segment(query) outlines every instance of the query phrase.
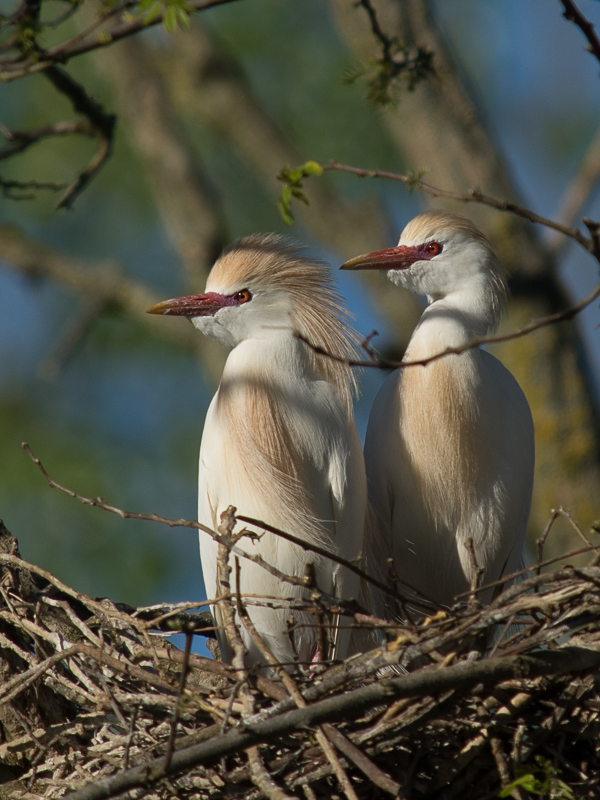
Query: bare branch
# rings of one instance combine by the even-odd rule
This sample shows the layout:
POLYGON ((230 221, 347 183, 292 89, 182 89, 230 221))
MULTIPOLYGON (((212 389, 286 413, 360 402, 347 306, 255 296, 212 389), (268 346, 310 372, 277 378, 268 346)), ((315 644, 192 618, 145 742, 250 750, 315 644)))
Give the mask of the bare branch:
POLYGON ((339 730, 329 723, 324 723, 321 728, 334 745, 349 759, 377 786, 397 798, 401 799, 401 785, 394 780, 374 763, 361 749, 357 747, 345 736, 339 730))
POLYGON ((600 62, 600 41, 595 31, 595 27, 582 13, 572 0, 560 0, 564 8, 563 17, 567 20, 572 22, 582 31, 588 42, 587 50, 600 62))
MULTIPOLYGON (((305 541, 293 535, 254 518, 243 515, 237 515, 239 520, 259 527, 291 542, 301 547, 305 550, 321 555, 353 572, 363 579, 402 602, 406 602, 407 598, 374 578, 351 562, 326 549, 305 541)), ((411 599, 411 603, 419 604, 430 610, 434 608, 441 609, 439 605, 425 596, 409 583, 402 581, 404 585, 421 597, 425 602, 411 599)))
POLYGON ((94 133, 100 140, 100 145, 97 152, 86 169, 82 172, 69 188, 58 204, 58 208, 70 208, 76 198, 100 169, 110 155, 116 121, 116 116, 105 112, 102 106, 91 98, 82 86, 78 83, 63 69, 55 65, 47 68, 43 73, 57 90, 68 98, 76 112, 85 116, 94 133))
POLYGON ((28 181, 24 182, 20 181, 4 179, 0 177, 0 190, 3 196, 15 201, 30 200, 36 196, 30 190, 48 190, 56 192, 61 191, 66 186, 63 184, 58 184, 51 182, 28 181))
POLYGON ((450 355, 458 355, 483 345, 508 342, 520 338, 540 329, 565 321, 572 319, 589 306, 600 297, 600 283, 589 294, 576 304, 564 310, 533 320, 521 328, 509 333, 475 337, 463 345, 448 348, 425 358, 406 361, 392 361, 380 359, 372 355, 369 361, 361 361, 344 358, 328 352, 322 347, 315 345, 302 334, 296 331, 295 335, 317 353, 352 367, 391 369, 402 369, 417 366, 423 366, 450 355))
POLYGON ((477 188, 472 189, 466 193, 460 193, 434 187, 410 174, 405 174, 376 169, 372 170, 345 165, 333 160, 323 167, 323 171, 339 171, 355 175, 361 178, 381 178, 407 184, 412 189, 417 189, 433 197, 439 197, 464 203, 479 203, 503 211, 509 212, 528 220, 533 223, 544 225, 576 240, 585 250, 592 251, 590 240, 581 234, 579 230, 541 216, 512 201, 497 198, 486 195, 477 188))
POLYGON ((469 559, 471 572, 470 579, 470 592, 468 596, 468 602, 473 606, 477 606, 477 590, 481 582, 482 577, 485 572, 484 568, 479 566, 477 562, 475 550, 472 537, 468 537, 464 542, 464 546, 467 551, 469 559))
POLYGON ((89 136, 94 135, 92 128, 87 120, 71 120, 67 121, 54 123, 35 130, 21 131, 13 131, 3 128, 2 133, 11 144, 0 151, 0 161, 10 158, 24 151, 34 144, 46 138, 74 134, 89 136))
POLYGON ((361 6, 367 12, 371 26, 372 31, 375 36, 380 42, 382 46, 384 59, 391 59, 392 55, 393 40, 382 29, 377 16, 377 13, 370 0, 357 0, 356 7, 361 6))
MULTIPOLYGON (((282 573, 259 556, 247 553, 235 544, 196 520, 172 519, 155 514, 144 514, 126 511, 107 503, 101 498, 87 498, 59 484, 51 478, 39 459, 35 456, 27 443, 22 443, 23 448, 42 473, 49 486, 62 492, 82 503, 116 514, 123 519, 134 519, 157 522, 172 527, 181 527, 201 530, 207 533, 220 544, 222 544, 232 553, 259 565, 283 581, 308 588, 309 584, 306 579, 282 573)), ((255 525, 296 544, 304 549, 324 556, 334 562, 340 564, 392 596, 406 603, 406 599, 401 594, 372 577, 351 562, 333 553, 276 528, 256 519, 239 515, 236 519, 255 525)), ((438 605, 424 597, 424 602, 411 598, 411 603, 422 606, 428 610, 438 605)), ((323 591, 322 596, 329 599, 341 607, 348 606, 342 599, 330 597, 323 591)), ((417 589, 405 584, 411 590, 420 594, 417 589)), ((251 535, 246 530, 241 535, 251 535)))
POLYGON ((171 728, 167 745, 164 767, 165 773, 169 768, 174 748, 176 734, 186 681, 190 663, 190 657, 193 633, 188 631, 186 634, 185 648, 183 657, 178 694, 171 722, 171 728))
MULTIPOLYGON (((367 13, 373 34, 382 45, 382 59, 369 62, 372 69, 364 71, 374 73, 368 80, 368 98, 376 105, 394 105, 394 99, 391 89, 392 82, 396 79, 402 77, 406 78, 409 90, 414 90, 418 83, 428 76, 436 76, 433 51, 425 47, 412 45, 408 47, 402 38, 388 36, 381 27, 375 8, 370 0, 357 0, 355 6, 364 8, 367 13)), ((347 82, 353 82, 358 75, 351 75, 347 78, 347 82)))

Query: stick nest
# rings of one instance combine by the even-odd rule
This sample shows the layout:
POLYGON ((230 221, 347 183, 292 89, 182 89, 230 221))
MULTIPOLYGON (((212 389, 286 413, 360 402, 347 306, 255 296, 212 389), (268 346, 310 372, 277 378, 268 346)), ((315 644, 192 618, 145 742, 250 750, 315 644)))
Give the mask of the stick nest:
MULTIPOLYGON (((600 796, 600 632, 598 628, 600 568, 594 565, 536 574, 503 592, 490 606, 482 608, 474 598, 417 626, 399 626, 391 631, 388 644, 338 665, 291 675, 282 683, 275 672, 268 678, 176 649, 161 633, 171 624, 190 633, 201 623, 181 605, 137 610, 82 595, 19 557, 16 541, 2 525, 0 541, 0 798, 60 798, 76 791, 78 800, 112 796, 162 798, 343 798, 493 798, 508 786, 511 797, 585 798, 600 796), (180 679, 183 665, 188 670, 184 688, 180 679), (182 768, 180 756, 192 761, 182 768), (369 692, 374 704, 364 706, 369 692)), ((354 624, 369 620, 356 613, 354 624)))

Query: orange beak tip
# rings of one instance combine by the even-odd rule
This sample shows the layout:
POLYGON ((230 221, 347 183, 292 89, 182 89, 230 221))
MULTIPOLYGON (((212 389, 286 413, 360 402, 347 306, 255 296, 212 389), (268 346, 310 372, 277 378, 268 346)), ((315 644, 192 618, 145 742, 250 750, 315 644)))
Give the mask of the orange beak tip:
POLYGON ((347 261, 338 268, 341 270, 351 270, 360 269, 362 266, 362 262, 360 257, 356 257, 347 261))
POLYGON ((152 308, 147 309, 146 313, 158 315, 163 315, 166 313, 162 303, 158 303, 151 307, 152 308))

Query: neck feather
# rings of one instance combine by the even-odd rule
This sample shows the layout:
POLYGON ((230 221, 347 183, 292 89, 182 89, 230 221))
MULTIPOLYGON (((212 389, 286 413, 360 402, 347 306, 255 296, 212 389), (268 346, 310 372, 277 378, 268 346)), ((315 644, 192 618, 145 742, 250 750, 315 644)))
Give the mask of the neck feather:
POLYGON ((477 337, 496 332, 506 301, 506 286, 502 276, 492 273, 478 276, 465 288, 459 289, 440 298, 430 298, 430 305, 426 308, 412 337, 407 350, 407 358, 423 358, 443 350, 448 347, 458 347, 477 337))
POLYGON ((273 498, 274 507, 288 510, 290 530, 319 538, 322 530, 311 512, 311 498, 302 473, 307 441, 311 441, 310 420, 310 403, 314 390, 309 384, 320 377, 312 367, 306 346, 289 331, 282 331, 272 339, 248 340, 238 345, 229 355, 217 395, 217 411, 229 440, 226 463, 231 486, 242 474, 257 494, 273 498))

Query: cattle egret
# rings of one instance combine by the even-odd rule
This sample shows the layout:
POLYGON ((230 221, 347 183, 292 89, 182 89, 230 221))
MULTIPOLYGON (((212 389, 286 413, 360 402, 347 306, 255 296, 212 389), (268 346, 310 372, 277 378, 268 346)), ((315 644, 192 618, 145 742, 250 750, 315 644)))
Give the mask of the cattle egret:
MULTIPOLYGON (((204 294, 168 300, 153 307, 149 313, 188 316, 196 328, 233 348, 227 359, 220 384, 207 412, 200 452, 198 520, 216 531, 223 511, 233 504, 238 514, 252 517, 351 560, 361 557, 367 500, 364 460, 354 421, 351 401, 355 383, 349 367, 318 354, 295 335, 296 330, 324 350, 346 357, 355 354, 356 336, 348 326, 327 266, 304 256, 297 246, 273 234, 248 236, 226 250, 212 268, 204 294)), ((257 597, 296 599, 309 596, 306 589, 280 580, 256 564, 241 558, 240 592, 252 596, 247 609, 256 629, 280 662, 311 662, 328 657, 345 657, 349 645, 350 627, 334 629, 328 654, 319 651, 315 616, 305 611, 294 611, 280 601, 270 602, 275 608, 256 605, 257 597)), ((310 562, 319 589, 345 599, 359 597, 359 579, 349 570, 262 529, 249 527, 261 537, 252 541, 243 537, 238 545, 252 555, 258 555, 285 574, 302 578, 310 562)), ((216 598, 217 546, 211 536, 200 531, 200 553, 208 600, 216 598)), ((240 629, 252 664, 264 661, 242 625, 240 629)), ((224 659, 232 657, 222 632, 218 637, 224 659)), ((223 623, 215 606, 217 624, 223 623)))
MULTIPOLYGON (((451 606, 458 594, 468 590, 475 564, 464 543, 472 538, 477 566, 483 570, 483 583, 495 581, 519 568, 532 494, 534 459, 534 430, 529 405, 515 378, 494 356, 478 347, 421 365, 398 369, 385 381, 373 404, 366 437, 365 458, 374 523, 367 544, 368 558, 387 571, 386 580, 390 581, 389 559, 398 577, 440 606, 451 606)), ((496 330, 507 295, 503 268, 485 237, 467 218, 433 209, 416 216, 404 229, 397 247, 360 256, 347 262, 341 269, 386 269, 389 280, 427 298, 428 304, 409 342, 404 361, 426 359, 450 347, 458 347, 496 330)), ((483 602, 490 602, 493 589, 478 595, 483 602)))

